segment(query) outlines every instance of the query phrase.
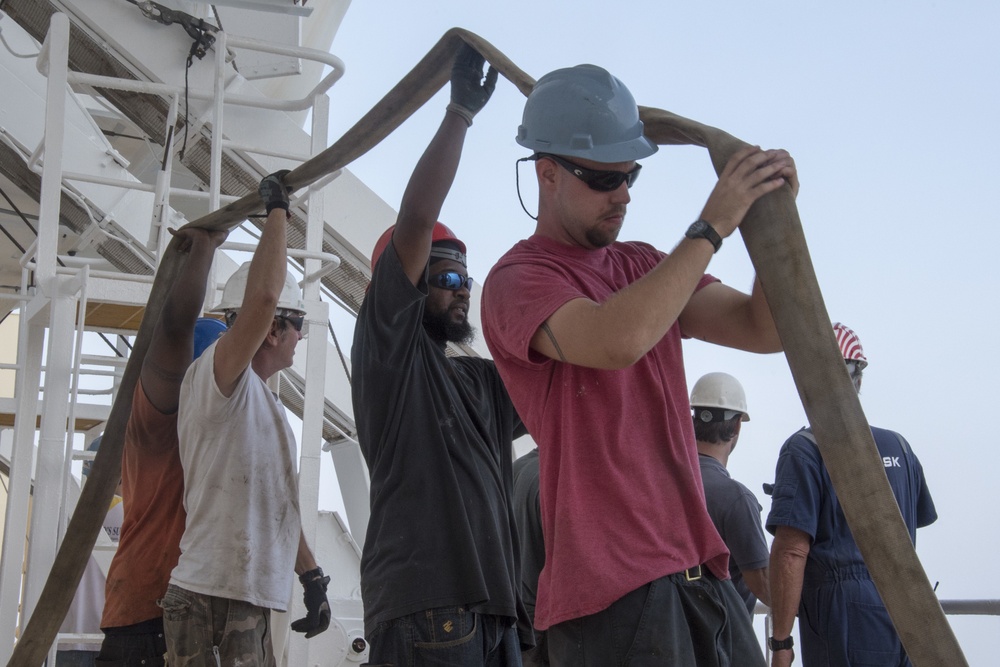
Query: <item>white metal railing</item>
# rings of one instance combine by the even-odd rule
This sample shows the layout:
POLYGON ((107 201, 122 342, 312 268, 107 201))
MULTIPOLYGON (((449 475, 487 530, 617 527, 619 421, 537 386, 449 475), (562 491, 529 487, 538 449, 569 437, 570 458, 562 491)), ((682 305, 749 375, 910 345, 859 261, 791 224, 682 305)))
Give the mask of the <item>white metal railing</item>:
MULTIPOLYGON (((330 66, 332 71, 308 94, 297 100, 282 100, 227 93, 220 99, 215 98, 215 91, 192 89, 188 92, 189 97, 204 101, 211 100, 219 104, 231 104, 262 109, 288 112, 309 110, 314 104, 317 96, 323 95, 343 76, 345 69, 343 61, 330 53, 305 47, 293 47, 218 32, 215 46, 216 53, 222 53, 224 59, 227 46, 305 59, 330 66)), ((131 92, 145 93, 168 96, 178 93, 179 87, 171 84, 125 79, 78 72, 72 72, 69 79, 70 83, 99 88, 108 88, 131 92)))
MULTIPOLYGON (((221 195, 221 156, 223 148, 300 161, 309 158, 299 154, 229 142, 223 136, 223 111, 226 104, 286 112, 310 110, 343 75, 345 70, 343 60, 329 53, 315 49, 276 44, 219 32, 215 45, 216 53, 215 84, 212 90, 191 89, 185 92, 189 98, 212 102, 211 115, 213 120, 209 193, 192 189, 164 187, 159 177, 156 185, 77 172, 61 171, 63 179, 151 192, 157 195, 155 211, 166 210, 170 195, 209 199, 211 211, 239 198, 221 195), (310 60, 331 67, 330 71, 307 96, 296 100, 278 100, 226 92, 225 82, 227 46, 310 60)), ((170 150, 179 96, 186 91, 178 85, 66 71, 66 82, 70 84, 163 96, 171 100, 167 121, 165 152, 170 150)), ((42 173, 43 140, 27 161, 28 167, 38 173, 42 173)), ((36 63, 40 72, 47 74, 50 68, 50 50, 48 38, 36 63)), ((327 177, 310 190, 318 189, 337 176, 338 172, 327 177)), ((169 180, 169 170, 163 170, 165 179, 169 180)))

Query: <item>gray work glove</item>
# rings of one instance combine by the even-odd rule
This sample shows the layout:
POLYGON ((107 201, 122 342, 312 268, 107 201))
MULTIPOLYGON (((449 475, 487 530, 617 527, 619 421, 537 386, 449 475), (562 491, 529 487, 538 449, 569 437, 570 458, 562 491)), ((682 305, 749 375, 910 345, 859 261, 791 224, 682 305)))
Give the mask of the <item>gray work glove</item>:
POLYGON ((304 603, 307 610, 306 616, 291 623, 291 630, 304 633, 306 638, 310 638, 326 630, 329 626, 331 619, 331 611, 326 592, 330 580, 330 576, 324 576, 322 569, 318 567, 303 574, 298 577, 304 588, 304 603))
POLYGON ((499 73, 494 67, 490 66, 484 79, 482 71, 485 60, 473 47, 463 43, 455 58, 451 75, 451 102, 446 109, 463 117, 471 127, 474 116, 485 106, 494 91, 499 73))
POLYGON ((268 214, 275 208, 281 208, 288 212, 290 204, 289 201, 290 188, 284 183, 284 178, 291 170, 281 170, 264 177, 260 182, 258 188, 258 193, 266 208, 268 214))

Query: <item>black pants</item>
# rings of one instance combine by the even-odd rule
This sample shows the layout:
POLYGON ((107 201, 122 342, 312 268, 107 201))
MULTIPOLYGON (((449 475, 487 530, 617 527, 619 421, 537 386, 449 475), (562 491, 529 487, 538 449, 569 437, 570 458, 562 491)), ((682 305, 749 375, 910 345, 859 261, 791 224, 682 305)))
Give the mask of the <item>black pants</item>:
POLYGON ((164 639, 162 618, 142 622, 134 625, 103 629, 105 637, 95 663, 97 667, 162 667, 165 663, 166 644, 164 639))
POLYGON ((549 655, 552 666, 562 667, 764 667, 765 661, 744 604, 730 581, 720 581, 704 570, 699 578, 690 578, 683 573, 672 574, 653 581, 627 594, 599 613, 553 625, 548 631, 549 655))

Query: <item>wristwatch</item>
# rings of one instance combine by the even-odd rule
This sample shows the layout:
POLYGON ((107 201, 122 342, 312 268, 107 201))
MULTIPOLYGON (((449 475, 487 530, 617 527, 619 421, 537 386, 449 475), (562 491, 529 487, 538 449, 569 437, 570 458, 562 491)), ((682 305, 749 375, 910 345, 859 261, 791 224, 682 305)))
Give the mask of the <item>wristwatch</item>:
POLYGON ((771 651, 774 652, 784 650, 789 650, 793 648, 794 644, 793 638, 790 636, 782 640, 777 640, 773 637, 768 638, 768 644, 771 651))
POLYGON ((708 240, 714 247, 716 253, 722 245, 722 239, 713 227, 706 220, 700 219, 691 224, 684 236, 691 239, 702 238, 708 240))

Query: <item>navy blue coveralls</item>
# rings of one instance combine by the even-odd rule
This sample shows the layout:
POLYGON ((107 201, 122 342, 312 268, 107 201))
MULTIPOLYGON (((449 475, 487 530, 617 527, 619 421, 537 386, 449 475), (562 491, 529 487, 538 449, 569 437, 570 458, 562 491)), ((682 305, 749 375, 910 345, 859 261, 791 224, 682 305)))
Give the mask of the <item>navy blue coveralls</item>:
MULTIPOLYGON (((778 526, 789 526, 810 535, 812 542, 806 565, 801 600, 798 613, 802 661, 805 667, 832 667, 874 665, 884 666, 910 664, 854 540, 811 432, 803 428, 786 441, 779 453, 771 509, 766 522, 766 529, 774 535, 778 526)), ((911 538, 915 541, 916 529, 934 523, 937 515, 920 463, 902 436, 888 430, 873 427, 872 431, 886 474, 911 538)))

